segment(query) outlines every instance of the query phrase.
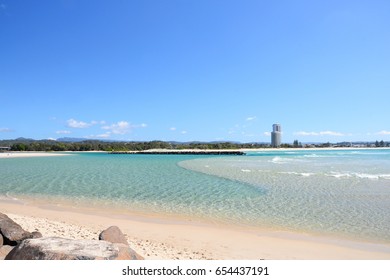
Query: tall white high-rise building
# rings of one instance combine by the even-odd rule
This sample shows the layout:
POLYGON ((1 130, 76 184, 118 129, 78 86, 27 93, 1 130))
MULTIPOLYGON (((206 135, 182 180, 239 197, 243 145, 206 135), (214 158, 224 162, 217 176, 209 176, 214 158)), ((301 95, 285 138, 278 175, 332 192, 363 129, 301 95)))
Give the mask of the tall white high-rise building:
POLYGON ((274 147, 280 147, 281 143, 281 125, 279 124, 273 124, 273 131, 271 133, 271 146, 274 147))

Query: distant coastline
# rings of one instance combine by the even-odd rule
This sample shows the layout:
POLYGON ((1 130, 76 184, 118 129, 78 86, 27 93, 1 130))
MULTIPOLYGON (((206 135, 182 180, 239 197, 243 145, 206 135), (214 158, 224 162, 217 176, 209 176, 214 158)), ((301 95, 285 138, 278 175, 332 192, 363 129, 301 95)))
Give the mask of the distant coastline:
POLYGON ((61 151, 63 152, 51 151, 40 152, 38 151, 0 151, 0 159, 7 158, 16 158, 39 157, 61 156, 65 156, 72 155, 72 153, 97 153, 120 154, 159 154, 166 155, 170 154, 177 155, 203 155, 244 155, 249 152, 266 152, 305 151, 314 151, 345 150, 366 150, 373 149, 377 150, 384 149, 390 149, 390 147, 372 147, 374 148, 366 147, 325 147, 323 148, 314 147, 310 148, 247 148, 236 150, 226 150, 192 149, 175 150, 165 149, 155 149, 140 151, 105 151, 101 150, 83 151, 61 151))
POLYGON ((390 149, 390 147, 326 147, 322 148, 316 147, 306 148, 246 148, 235 150, 229 150, 223 149, 219 150, 203 149, 184 149, 180 150, 164 149, 155 149, 139 151, 106 151, 102 150, 80 151, 60 151, 62 152, 54 151, 0 151, 0 159, 9 158, 9 159, 14 158, 40 157, 63 156, 73 155, 71 153, 97 153, 120 154, 153 154, 170 155, 168 154, 177 155, 244 155, 251 152, 265 152, 306 151, 350 150, 372 150, 390 149))
MULTIPOLYGON (((256 150, 260 149, 269 150, 274 149, 270 143, 242 143, 223 141, 225 142, 186 142, 164 141, 125 141, 121 142, 115 141, 108 141, 81 139, 38 140, 21 138, 10 140, 0 140, 0 153, 5 153, 10 151, 15 152, 65 152, 70 151, 79 152, 94 151, 117 152, 135 152, 157 150, 182 151, 196 151, 203 150, 212 151, 235 151, 256 150)), ((301 143, 296 140, 293 144, 283 143, 277 150, 289 149, 338 148, 390 148, 390 141, 382 141, 368 142, 310 143, 301 143)))

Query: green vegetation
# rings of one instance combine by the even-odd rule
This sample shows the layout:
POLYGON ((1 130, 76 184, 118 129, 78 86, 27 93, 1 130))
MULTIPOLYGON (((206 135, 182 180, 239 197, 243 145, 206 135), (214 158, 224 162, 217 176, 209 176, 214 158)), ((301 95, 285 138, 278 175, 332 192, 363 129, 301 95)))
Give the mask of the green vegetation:
MULTIPOLYGON (((105 151, 109 152, 114 151, 140 151, 154 149, 174 149, 178 150, 183 149, 225 149, 227 150, 263 148, 271 148, 270 144, 266 143, 245 143, 223 142, 190 142, 186 143, 157 141, 141 142, 113 142, 94 140, 76 141, 72 142, 68 141, 42 140, 37 140, 21 138, 13 140, 0 140, 0 147, 10 147, 11 151, 90 151, 105 151)), ((334 144, 327 142, 328 143, 308 144, 303 144, 296 139, 292 144, 285 143, 281 145, 281 148, 306 148, 315 147, 319 148, 334 147, 350 147, 354 146, 359 147, 390 147, 390 142, 379 141, 373 142, 357 142, 353 143, 349 142, 345 142, 334 144)))
POLYGON ((12 151, 89 151, 139 151, 153 149, 230 149, 253 148, 265 148, 270 146, 267 144, 250 143, 248 144, 240 144, 228 142, 208 143, 199 142, 181 143, 175 143, 159 141, 141 142, 109 142, 94 140, 89 140, 78 142, 62 142, 50 140, 15 139, 17 140, 4 140, 0 141, 0 146, 9 146, 12 151))

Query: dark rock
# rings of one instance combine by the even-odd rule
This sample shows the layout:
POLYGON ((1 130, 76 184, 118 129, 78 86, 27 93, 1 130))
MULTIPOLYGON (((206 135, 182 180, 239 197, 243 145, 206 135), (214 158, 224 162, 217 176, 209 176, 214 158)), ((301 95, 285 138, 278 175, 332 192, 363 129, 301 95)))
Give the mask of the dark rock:
POLYGON ((42 238, 43 237, 41 233, 37 231, 35 231, 31 233, 31 238, 35 239, 40 238, 42 238))
POLYGON ((99 240, 103 240, 114 243, 119 243, 127 245, 129 245, 126 238, 120 229, 116 226, 112 226, 107 229, 101 232, 99 236, 99 240))
POLYGON ((4 260, 4 259, 7 255, 13 248, 14 247, 7 245, 3 245, 5 246, 1 246, 0 249, 0 260, 4 260))
POLYGON ((20 225, 16 223, 6 215, 1 213, 0 214, 0 232, 3 236, 4 240, 4 244, 9 245, 15 245, 17 244, 21 241, 28 238, 31 238, 31 233, 28 232, 23 229, 20 225))
POLYGON ((127 260, 144 259, 127 246, 120 244, 114 244, 106 241, 90 240, 75 240, 56 237, 47 237, 49 238, 29 239, 24 240, 9 253, 5 258, 7 260, 127 260))

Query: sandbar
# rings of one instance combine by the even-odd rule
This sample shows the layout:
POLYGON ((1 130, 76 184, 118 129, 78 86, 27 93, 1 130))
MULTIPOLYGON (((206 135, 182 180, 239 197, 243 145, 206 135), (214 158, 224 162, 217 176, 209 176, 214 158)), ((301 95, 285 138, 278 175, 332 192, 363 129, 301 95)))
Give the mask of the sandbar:
POLYGON ((47 152, 1 152, 0 155, 0 159, 3 158, 19 158, 38 157, 42 157, 59 156, 63 156, 70 155, 65 153, 47 152))

